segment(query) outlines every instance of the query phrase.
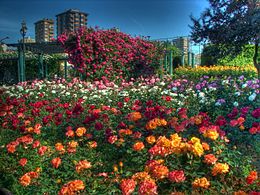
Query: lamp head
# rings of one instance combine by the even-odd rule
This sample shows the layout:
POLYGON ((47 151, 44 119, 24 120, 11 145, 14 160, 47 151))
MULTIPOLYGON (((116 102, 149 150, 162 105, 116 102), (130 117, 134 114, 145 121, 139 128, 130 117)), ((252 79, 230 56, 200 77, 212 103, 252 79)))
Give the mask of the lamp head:
POLYGON ((20 32, 22 36, 26 36, 25 35, 27 31, 27 29, 25 21, 24 21, 21 23, 22 27, 20 30, 20 32))

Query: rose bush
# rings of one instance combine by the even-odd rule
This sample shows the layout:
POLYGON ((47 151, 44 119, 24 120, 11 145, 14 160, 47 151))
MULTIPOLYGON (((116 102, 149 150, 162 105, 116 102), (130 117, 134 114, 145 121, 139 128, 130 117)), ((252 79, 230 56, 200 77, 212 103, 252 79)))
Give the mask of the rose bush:
POLYGON ((81 28, 78 32, 67 34, 69 35, 64 34, 58 37, 58 41, 62 44, 69 57, 69 62, 88 80, 98 80, 105 76, 108 80, 122 78, 128 79, 132 77, 137 77, 141 75, 145 75, 154 74, 160 65, 159 61, 161 57, 157 49, 156 44, 150 41, 142 39, 139 37, 134 38, 127 34, 113 30, 114 29, 106 30, 94 29, 90 28, 86 29, 81 28))
POLYGON ((37 81, 1 88, 1 106, 0 119, 1 125, 0 148, 0 170, 1 174, 0 185, 9 189, 15 194, 71 194, 75 193, 96 194, 148 194, 171 194, 182 193, 213 194, 252 193, 258 189, 259 185, 258 175, 259 167, 258 159, 259 153, 260 114, 259 105, 259 80, 242 77, 229 77, 222 79, 203 76, 197 80, 162 78, 154 77, 133 79, 119 83, 111 82, 105 79, 92 82, 82 81, 76 78, 69 82, 61 79, 52 81, 37 81))

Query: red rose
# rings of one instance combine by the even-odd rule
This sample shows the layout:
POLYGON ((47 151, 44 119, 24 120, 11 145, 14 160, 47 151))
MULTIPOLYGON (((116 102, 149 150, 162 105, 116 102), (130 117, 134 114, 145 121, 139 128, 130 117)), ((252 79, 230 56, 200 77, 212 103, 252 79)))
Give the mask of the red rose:
POLYGON ((27 159, 25 158, 21 158, 19 162, 19 163, 21 166, 25 166, 27 163, 27 159))
POLYGON ((171 171, 168 175, 169 180, 173 182, 179 183, 185 181, 186 178, 184 174, 184 171, 180 170, 174 170, 176 171, 171 171))

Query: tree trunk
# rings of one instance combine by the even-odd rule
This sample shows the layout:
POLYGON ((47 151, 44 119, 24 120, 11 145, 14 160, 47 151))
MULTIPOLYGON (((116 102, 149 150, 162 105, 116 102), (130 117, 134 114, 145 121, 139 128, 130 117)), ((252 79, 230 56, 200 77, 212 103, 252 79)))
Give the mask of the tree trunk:
POLYGON ((260 63, 258 61, 258 52, 259 44, 257 41, 255 44, 255 48, 253 60, 254 65, 257 70, 258 76, 259 79, 260 77, 260 63))

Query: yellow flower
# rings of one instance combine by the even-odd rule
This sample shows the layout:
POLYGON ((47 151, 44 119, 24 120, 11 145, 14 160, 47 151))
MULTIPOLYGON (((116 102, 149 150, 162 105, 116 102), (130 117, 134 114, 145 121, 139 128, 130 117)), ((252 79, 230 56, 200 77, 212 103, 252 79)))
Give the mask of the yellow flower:
POLYGON ((156 137, 152 135, 151 135, 147 137, 146 138, 146 142, 150 144, 152 144, 156 142, 156 137))
POLYGON ((200 139, 195 137, 193 137, 192 136, 191 141, 193 144, 196 143, 200 143, 200 139))
POLYGON ((123 167, 123 162, 121 160, 119 163, 120 168, 121 167, 123 167))
POLYGON ((226 163, 216 163, 213 168, 212 171, 212 175, 215 176, 218 174, 222 174, 230 172, 229 171, 229 165, 226 163))
POLYGON ((114 172, 118 172, 118 166, 117 165, 113 165, 113 170, 114 172))
POLYGON ((78 129, 77 127, 76 134, 78 137, 82 137, 86 132, 86 128, 82 127, 79 127, 78 129))
POLYGON ((68 147, 72 148, 76 148, 78 146, 78 142, 77 142, 73 140, 69 142, 68 143, 68 147))
POLYGON ((193 146, 192 148, 192 152, 196 155, 198 156, 202 156, 204 152, 203 146, 198 142, 196 142, 193 146))
POLYGON ((160 122, 161 126, 166 126, 167 125, 167 121, 164 119, 160 119, 160 122))
POLYGON ((62 183, 61 182, 61 179, 57 179, 56 182, 58 184, 62 183))
POLYGON ((171 145, 171 141, 164 136, 160 136, 157 141, 157 145, 162 147, 169 148, 171 145))
POLYGON ((216 130, 212 129, 208 129, 203 135, 206 137, 211 138, 209 139, 216 140, 219 136, 219 134, 216 130))
POLYGON ((193 183, 192 184, 193 187, 198 188, 198 187, 207 189, 210 185, 210 182, 206 179, 208 178, 202 177, 204 178, 199 178, 195 179, 193 183))
POLYGON ((147 173, 149 172, 144 172, 146 171, 142 172, 138 172, 133 175, 132 178, 133 179, 137 182, 139 183, 139 182, 149 179, 151 179, 151 176, 147 173))

